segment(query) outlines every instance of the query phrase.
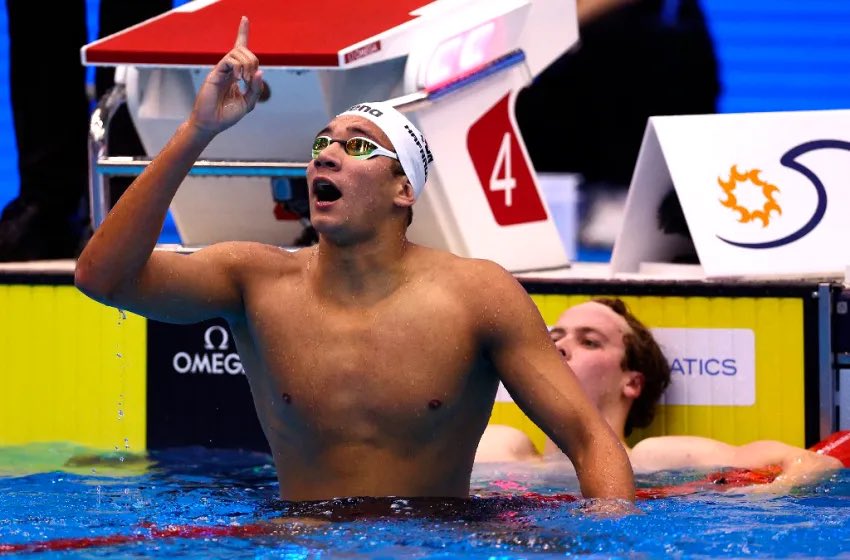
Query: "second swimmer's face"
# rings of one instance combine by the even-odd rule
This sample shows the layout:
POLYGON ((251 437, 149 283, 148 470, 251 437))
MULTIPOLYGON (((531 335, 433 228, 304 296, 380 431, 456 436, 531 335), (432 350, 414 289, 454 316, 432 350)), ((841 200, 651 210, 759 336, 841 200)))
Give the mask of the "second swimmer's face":
POLYGON ((628 380, 623 368, 625 352, 624 335, 630 331, 624 319, 605 305, 594 302, 587 302, 567 309, 552 328, 550 334, 557 348, 576 375, 591 399, 599 406, 613 399, 619 399, 624 383, 628 380))

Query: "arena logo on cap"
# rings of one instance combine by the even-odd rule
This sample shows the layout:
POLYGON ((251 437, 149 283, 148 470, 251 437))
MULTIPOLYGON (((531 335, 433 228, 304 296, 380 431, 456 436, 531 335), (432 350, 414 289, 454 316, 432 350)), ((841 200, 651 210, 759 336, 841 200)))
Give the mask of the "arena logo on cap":
POLYGON ((353 106, 346 110, 346 112, 355 111, 364 112, 376 117, 380 117, 383 116, 383 112, 376 108, 372 108, 371 106, 363 104, 358 104, 353 106))
POLYGON ((409 119, 388 102, 374 101, 366 101, 354 105, 337 116, 356 116, 370 121, 381 129, 391 143, 398 160, 413 189, 414 198, 421 194, 427 180, 428 170, 428 165, 433 159, 423 135, 409 119))

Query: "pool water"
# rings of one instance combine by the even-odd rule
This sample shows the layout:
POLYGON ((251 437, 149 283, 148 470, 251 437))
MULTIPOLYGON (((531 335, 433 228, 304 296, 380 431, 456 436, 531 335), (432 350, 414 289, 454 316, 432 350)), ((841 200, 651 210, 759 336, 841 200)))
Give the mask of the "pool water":
MULTIPOLYGON (((473 472, 472 500, 440 504, 401 500, 338 500, 300 508, 277 500, 277 483, 270 457, 264 454, 190 448, 151 453, 145 457, 126 454, 94 454, 65 444, 0 448, 0 554, 69 558, 141 557, 186 558, 395 558, 535 558, 572 556, 619 557, 781 557, 831 558, 850 555, 850 470, 842 470, 828 479, 787 496, 709 492, 680 497, 639 501, 640 514, 611 519, 585 514, 582 501, 517 498, 516 493, 530 491, 547 496, 579 493, 576 478, 556 466, 482 465, 473 472), (287 515, 308 515, 309 521, 269 523, 287 515)), ((698 473, 665 473, 639 478, 639 486, 674 484, 697 478, 698 473)))

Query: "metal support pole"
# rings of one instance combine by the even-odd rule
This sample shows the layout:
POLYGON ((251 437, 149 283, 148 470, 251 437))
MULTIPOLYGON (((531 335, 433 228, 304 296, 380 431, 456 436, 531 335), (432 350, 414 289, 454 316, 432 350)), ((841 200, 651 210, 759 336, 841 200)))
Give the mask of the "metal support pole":
POLYGON ((101 98, 91 116, 90 123, 88 147, 89 159, 89 196, 90 212, 92 229, 95 230, 103 221, 111 206, 108 184, 104 176, 97 172, 97 162, 108 154, 108 142, 110 121, 117 110, 126 100, 125 86, 119 82, 101 98))
POLYGON ((819 375, 819 426, 821 439, 825 438, 837 430, 835 409, 836 401, 836 374, 832 349, 832 306, 833 308, 831 285, 827 283, 820 283, 815 295, 818 299, 818 341, 819 375))
MULTIPOLYGON (((306 176, 307 163, 231 160, 197 160, 189 171, 188 176, 213 176, 278 177, 293 178, 306 176)), ((100 158, 95 163, 95 170, 99 175, 123 176, 136 176, 142 173, 152 160, 145 158, 119 157, 100 158)))

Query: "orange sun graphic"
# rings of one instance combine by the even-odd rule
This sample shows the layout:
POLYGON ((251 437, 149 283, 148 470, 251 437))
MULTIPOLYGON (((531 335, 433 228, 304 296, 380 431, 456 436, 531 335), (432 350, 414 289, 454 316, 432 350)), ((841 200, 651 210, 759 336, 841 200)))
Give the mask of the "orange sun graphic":
POLYGON ((754 169, 746 173, 739 173, 737 165, 733 165, 730 170, 729 179, 725 181, 718 176, 718 182, 728 199, 720 201, 722 205, 740 213, 739 223, 748 223, 760 218, 763 228, 768 226, 770 219, 770 213, 774 211, 781 215, 783 211, 773 197, 773 193, 779 191, 778 187, 759 179, 760 169, 754 169), (748 181, 755 187, 760 188, 765 200, 761 209, 749 209, 738 204, 737 198, 734 192, 739 185, 748 181))

